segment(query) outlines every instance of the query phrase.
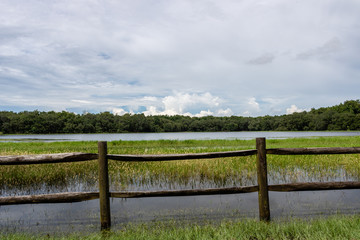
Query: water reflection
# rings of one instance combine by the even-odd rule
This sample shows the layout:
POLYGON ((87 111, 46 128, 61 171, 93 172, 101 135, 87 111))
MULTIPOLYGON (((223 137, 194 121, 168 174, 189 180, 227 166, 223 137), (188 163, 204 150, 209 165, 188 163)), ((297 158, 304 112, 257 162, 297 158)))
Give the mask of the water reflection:
MULTIPOLYGON (((133 223, 157 221, 178 220, 191 223, 200 223, 204 221, 219 221, 225 219, 232 220, 246 218, 258 218, 257 193, 209 196, 171 197, 134 199, 111 199, 112 229, 120 229, 129 223, 133 223)), ((96 232, 100 230, 99 215, 99 204, 98 199, 79 203, 55 204, 41 204, 10 206, 0 206, 0 227, 3 232, 34 232, 51 233, 74 232, 96 232)), ((293 192, 286 193, 270 192, 270 209, 272 219, 276 221, 292 217, 310 218, 335 214, 355 214, 360 213, 360 190, 338 190, 334 191, 325 191, 293 192)))
MULTIPOLYGON (((141 223, 155 221, 177 220, 187 222, 219 221, 225 219, 258 218, 258 198, 257 193, 249 193, 245 194, 177 197, 163 197, 136 199, 121 199, 115 198, 111 199, 111 209, 113 228, 120 229, 129 223, 141 223)), ((81 232, 97 232, 99 228, 99 204, 98 199, 79 203, 45 204, 0 206, 0 227, 3 232, 40 232, 44 233, 81 232)), ((280 192, 270 192, 270 198, 271 216, 274 221, 292 217, 309 218, 337 213, 344 214, 351 214, 360 213, 360 190, 336 190, 336 191, 280 192)), ((164 180, 151 182, 151 184, 145 185, 141 182, 134 182, 125 186, 110 184, 111 191, 132 190, 187 189, 196 188, 231 187, 240 182, 227 182, 223 186, 211 181, 201 181, 195 178, 185 182, 167 184, 164 180)), ((2 195, 42 194, 52 192, 68 192, 97 191, 97 183, 92 181, 86 182, 79 179, 75 179, 64 185, 53 186, 41 185, 28 188, 3 188, 2 195)), ((358 177, 344 174, 346 170, 339 168, 334 179, 328 176, 298 175, 296 179, 284 177, 284 172, 270 171, 269 176, 269 184, 273 184, 303 180, 308 181, 324 181, 328 180, 345 181, 356 181, 358 177)), ((242 184, 236 186, 253 185, 257 184, 255 175, 242 180, 242 184)))

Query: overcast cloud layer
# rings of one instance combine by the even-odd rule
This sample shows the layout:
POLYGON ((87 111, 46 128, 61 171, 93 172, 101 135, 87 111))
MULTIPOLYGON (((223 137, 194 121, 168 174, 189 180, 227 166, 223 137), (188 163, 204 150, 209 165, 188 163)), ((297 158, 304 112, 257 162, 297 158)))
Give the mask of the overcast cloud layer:
POLYGON ((192 116, 226 116, 233 115, 250 116, 287 114, 312 108, 331 106, 350 99, 359 99, 360 79, 360 0, 341 1, 337 0, 224 0, 220 1, 202 0, 104 0, 53 0, 0 0, 0 110, 22 111, 26 110, 86 112, 99 112, 108 111, 118 114, 142 112, 149 115, 164 114, 180 114, 192 116))

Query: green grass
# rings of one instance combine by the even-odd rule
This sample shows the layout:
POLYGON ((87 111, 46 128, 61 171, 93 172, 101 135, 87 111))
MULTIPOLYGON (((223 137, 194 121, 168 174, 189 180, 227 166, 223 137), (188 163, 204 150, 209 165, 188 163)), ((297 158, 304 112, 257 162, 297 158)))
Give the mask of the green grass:
POLYGON ((0 239, 12 240, 35 239, 79 239, 110 239, 128 239, 145 240, 160 239, 164 240, 169 239, 191 239, 195 240, 208 239, 230 240, 235 239, 255 239, 259 240, 266 239, 312 239, 316 240, 325 239, 360 239, 360 216, 332 216, 334 217, 310 220, 304 220, 292 219, 292 221, 283 221, 266 223, 248 219, 240 221, 225 221, 215 224, 209 222, 201 225, 184 224, 175 221, 165 222, 159 222, 135 225, 129 225, 120 231, 113 231, 107 234, 106 238, 100 233, 87 234, 85 233, 72 234, 60 236, 19 234, 0 235, 0 239))
MULTIPOLYGON (((130 163, 126 162, 110 161, 109 166, 110 178, 112 190, 152 189, 154 186, 173 189, 179 186, 196 188, 205 186, 214 187, 249 185, 256 184, 255 155, 246 157, 241 157, 180 161, 130 163)), ((360 179, 360 154, 353 155, 288 156, 268 155, 268 163, 269 177, 272 183, 303 181, 309 179, 316 181, 330 181, 334 179, 360 179)), ((30 188, 35 189, 39 186, 65 186, 69 182, 81 181, 91 186, 97 186, 97 161, 88 162, 14 166, 1 166, 0 171, 0 182, 3 188, 30 188)), ((162 140, 158 141, 116 141, 108 143, 108 153, 113 154, 162 154, 185 153, 214 152, 250 149, 255 149, 255 140, 187 140, 183 141, 169 140, 162 140)), ((84 152, 97 153, 97 142, 54 142, 50 143, 30 142, 11 143, 0 142, 0 155, 12 155, 35 154, 70 152, 84 152)), ((299 138, 280 140, 267 140, 267 148, 308 147, 351 147, 360 146, 360 137, 321 137, 319 138, 299 138)))

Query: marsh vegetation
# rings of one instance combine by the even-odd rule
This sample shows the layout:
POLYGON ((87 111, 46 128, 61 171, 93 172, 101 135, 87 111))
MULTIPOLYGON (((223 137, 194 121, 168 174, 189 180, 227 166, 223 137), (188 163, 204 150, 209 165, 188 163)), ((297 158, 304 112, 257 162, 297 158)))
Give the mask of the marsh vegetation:
MULTIPOLYGON (((109 161, 110 183, 111 191, 135 190, 184 189, 256 185, 255 156, 214 159, 161 162, 148 162, 134 163, 113 161, 109 161)), ((97 189, 97 161, 87 162, 13 166, 2 166, 0 178, 2 195, 6 195, 71 191, 92 191, 97 189)), ((311 181, 345 181, 358 180, 360 176, 359 154, 349 155, 292 156, 268 155, 269 184, 311 181)), ((251 149, 255 149, 255 141, 251 140, 187 140, 183 141, 169 140, 162 140, 158 141, 115 141, 107 143, 109 154, 163 154, 186 153, 215 152, 251 149)), ((79 152, 97 153, 97 142, 58 142, 46 143, 32 142, 13 143, 1 142, 0 147, 0 155, 12 155, 79 152)), ((300 147, 352 147, 360 145, 360 137, 329 137, 327 138, 299 138, 280 140, 267 140, 267 148, 300 147)))
MULTIPOLYGON (((185 208, 177 209, 174 214, 168 209, 164 208, 166 199, 157 203, 156 207, 151 207, 135 212, 130 212, 127 207, 142 206, 145 202, 138 200, 126 203, 119 200, 114 201, 114 223, 121 227, 114 230, 112 237, 123 239, 155 239, 160 236, 164 239, 170 239, 174 237, 188 239, 200 238, 209 239, 247 239, 253 237, 257 239, 280 238, 318 239, 337 238, 341 236, 356 237, 360 234, 358 230, 359 220, 357 215, 345 217, 337 216, 311 222, 294 220, 288 223, 275 221, 268 225, 254 220, 244 219, 238 221, 244 213, 238 207, 243 206, 256 205, 256 195, 234 200, 233 198, 211 199, 213 210, 210 205, 195 211, 189 208, 195 198, 187 200, 171 201, 176 205, 189 205, 185 208), (148 222, 132 225, 132 220, 137 221, 138 216, 148 218, 148 222), (217 207, 221 202, 230 205, 235 204, 236 208, 217 207), (206 222, 207 217, 218 219, 216 221, 206 222), (157 223, 150 223, 158 218, 163 220, 157 223), (183 214, 187 215, 182 223, 183 214), (225 215, 227 220, 221 220, 225 215), (195 221, 198 217, 203 220, 195 221), (348 229, 345 233, 342 229, 348 229)), ((136 190, 182 189, 243 186, 256 184, 255 156, 239 157, 182 161, 129 163, 109 160, 110 181, 111 191, 136 190)), ((87 162, 12 166, 2 166, 0 170, 1 196, 49 193, 71 191, 97 191, 98 180, 98 165, 96 160, 87 162)), ((268 155, 269 184, 309 181, 358 181, 360 177, 360 154, 346 155, 289 156, 268 155)), ((167 154, 213 152, 255 149, 255 140, 161 140, 159 141, 116 141, 108 142, 108 154, 167 154)), ((97 142, 0 142, 0 155, 15 155, 78 152, 97 153, 97 142)), ((330 147, 360 147, 360 137, 318 137, 313 138, 267 139, 267 148, 330 147)), ((88 233, 77 235, 65 235, 71 239, 99 239, 101 235, 88 233)), ((21 239, 34 238, 38 239, 39 235, 23 235, 10 233, 3 237, 10 239, 21 239)), ((285 216, 296 215, 298 210, 293 208, 296 201, 289 198, 290 194, 286 198, 287 204, 290 211, 285 216)), ((312 195, 308 201, 300 195, 293 195, 300 199, 311 214, 313 208, 307 205, 315 200, 312 195)), ((16 214, 14 220, 2 223, 4 227, 9 227, 22 229, 22 224, 12 224, 17 219, 16 214)), ((47 216, 53 212, 49 209, 37 216, 46 219, 42 223, 45 228, 46 221, 53 221, 47 216)), ((89 207, 74 204, 74 209, 66 212, 82 211, 89 207)), ((330 195, 336 201, 353 196, 330 195)), ((321 216, 329 209, 320 207, 315 213, 321 216)), ((356 206, 346 207, 345 213, 355 213, 356 206)), ((98 222, 94 213, 90 212, 89 221, 98 222)), ((96 209, 97 203, 90 201, 91 209, 96 209)), ((285 196, 273 197, 273 201, 280 201, 285 196)), ((32 225, 32 219, 23 219, 25 225, 27 220, 32 225)), ((332 214, 336 213, 336 209, 329 210, 332 214)), ((284 216, 281 211, 274 215, 284 216)), ((41 209, 40 204, 36 209, 35 213, 41 209)), ((64 213, 62 209, 54 214, 64 213)), ((10 207, 7 214, 15 209, 10 207)), ((72 220, 74 214, 69 214, 72 220)), ((320 206, 316 203, 316 209, 320 206)), ((331 203, 326 201, 325 205, 331 203)))

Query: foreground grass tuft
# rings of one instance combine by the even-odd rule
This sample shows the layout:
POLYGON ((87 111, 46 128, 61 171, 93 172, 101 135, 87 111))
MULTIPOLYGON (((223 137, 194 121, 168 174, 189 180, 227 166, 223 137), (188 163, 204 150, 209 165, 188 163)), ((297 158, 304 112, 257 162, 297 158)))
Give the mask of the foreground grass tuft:
MULTIPOLYGON (((360 216, 332 216, 334 217, 311 220, 296 220, 266 223, 255 220, 231 221, 225 221, 218 224, 209 223, 201 225, 195 225, 185 224, 174 221, 163 223, 165 222, 152 223, 128 226, 120 231, 114 231, 107 234, 107 239, 134 239, 138 240, 142 239, 151 240, 160 239, 164 240, 169 239, 201 239, 220 239, 218 240, 247 239, 257 240, 266 239, 312 239, 316 240, 329 239, 360 239, 360 216)), ((52 239, 56 240, 65 239, 72 239, 76 240, 87 239, 105 239, 101 233, 96 233, 88 235, 80 234, 75 234, 64 236, 34 235, 18 234, 0 235, 1 239, 12 240, 35 239, 52 239)))

